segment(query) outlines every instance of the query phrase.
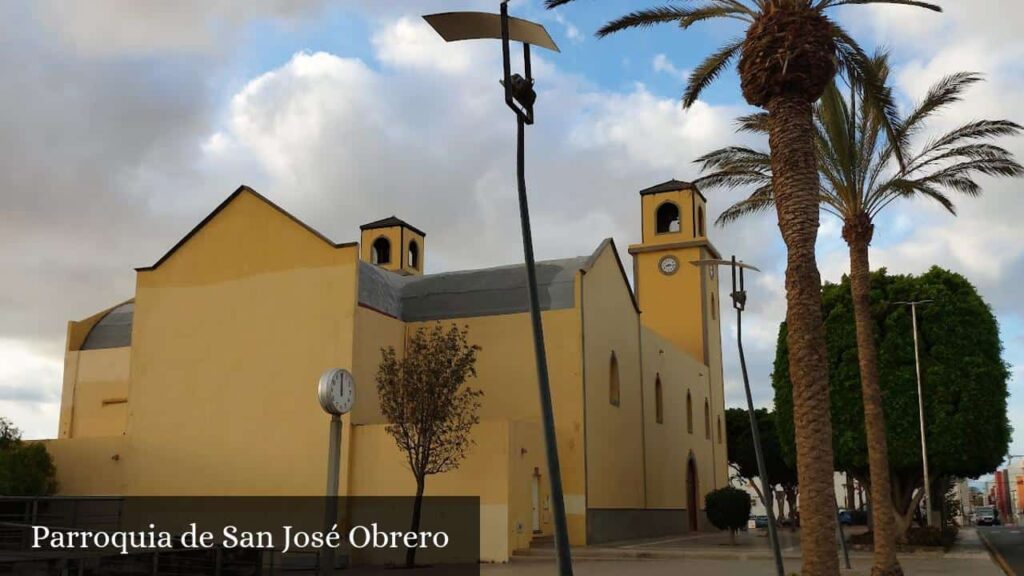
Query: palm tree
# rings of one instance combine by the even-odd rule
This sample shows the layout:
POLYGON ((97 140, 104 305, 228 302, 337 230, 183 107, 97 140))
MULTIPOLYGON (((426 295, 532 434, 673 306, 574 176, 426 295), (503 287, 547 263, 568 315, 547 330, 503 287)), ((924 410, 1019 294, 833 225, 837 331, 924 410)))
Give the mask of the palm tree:
MULTIPOLYGON (((864 106, 866 87, 855 78, 846 78, 851 91, 848 100, 834 80, 814 108, 814 129, 821 185, 817 196, 821 210, 843 220, 843 237, 849 247, 851 284, 870 471, 870 488, 874 519, 875 560, 873 573, 891 573, 897 565, 894 544, 898 530, 892 503, 884 416, 870 306, 870 267, 868 253, 877 214, 898 199, 931 198, 955 215, 955 208, 949 193, 978 196, 982 189, 975 179, 979 175, 1013 177, 1024 175, 1024 170, 1007 150, 986 141, 993 138, 1021 133, 1022 127, 1005 120, 973 121, 925 142, 912 154, 907 142, 922 131, 927 120, 946 107, 961 100, 966 89, 982 79, 977 73, 961 73, 948 76, 932 86, 922 101, 894 124, 895 140, 888 140, 879 114, 864 106), (895 160, 900 145, 907 160, 901 168, 895 160)), ((733 188, 754 186, 753 194, 724 211, 717 221, 722 224, 771 208, 777 201, 773 185, 773 164, 768 153, 745 147, 730 147, 714 151, 697 160, 706 174, 696 182, 707 188, 733 188)), ((739 119, 740 131, 768 133, 769 120, 762 113, 739 119)), ((872 60, 877 76, 884 81, 888 74, 887 56, 881 53, 872 60)))
MULTIPOLYGON (((865 102, 882 118, 893 119, 897 111, 888 88, 871 72, 870 59, 848 33, 827 17, 826 10, 843 5, 880 3, 916 6, 941 11, 933 4, 912 0, 686 0, 686 6, 671 5, 632 12, 605 25, 596 33, 602 37, 625 29, 673 22, 683 29, 711 19, 735 19, 747 24, 745 35, 731 40, 710 55, 692 72, 683 96, 684 108, 693 104, 704 89, 737 58, 743 96, 751 104, 769 111, 768 129, 778 222, 787 250, 786 286, 789 357, 794 393, 794 413, 798 474, 801 487, 803 574, 818 576, 838 574, 832 446, 822 438, 831 438, 827 360, 821 306, 820 279, 814 250, 819 222, 818 199, 819 187, 812 108, 839 69, 846 70, 862 78, 870 96, 865 102)), ((550 9, 573 0, 546 0, 550 9)), ((900 574, 897 563, 889 573, 900 574)))

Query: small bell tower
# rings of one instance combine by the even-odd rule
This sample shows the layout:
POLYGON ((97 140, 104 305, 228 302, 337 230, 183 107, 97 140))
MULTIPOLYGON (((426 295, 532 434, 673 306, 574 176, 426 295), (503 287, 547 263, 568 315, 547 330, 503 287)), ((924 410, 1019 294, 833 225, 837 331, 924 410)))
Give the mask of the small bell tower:
POLYGON ((402 275, 422 275, 424 267, 425 233, 395 216, 386 218, 360 226, 361 233, 360 246, 360 258, 364 261, 402 275))
POLYGON ((699 267, 692 265, 693 261, 719 257, 719 253, 707 239, 706 200, 693 183, 671 180, 641 191, 642 227, 642 243, 628 247, 634 258, 634 276, 642 323, 709 367, 720 361, 721 353, 717 271, 715 267, 699 267))

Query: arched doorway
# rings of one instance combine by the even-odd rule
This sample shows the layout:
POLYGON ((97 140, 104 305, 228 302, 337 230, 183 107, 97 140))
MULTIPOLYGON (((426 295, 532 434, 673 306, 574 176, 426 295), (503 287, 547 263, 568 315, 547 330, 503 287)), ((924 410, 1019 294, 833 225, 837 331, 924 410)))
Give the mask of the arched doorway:
POLYGON ((698 479, 696 463, 691 453, 687 463, 686 482, 686 499, 690 532, 699 530, 699 500, 698 479))

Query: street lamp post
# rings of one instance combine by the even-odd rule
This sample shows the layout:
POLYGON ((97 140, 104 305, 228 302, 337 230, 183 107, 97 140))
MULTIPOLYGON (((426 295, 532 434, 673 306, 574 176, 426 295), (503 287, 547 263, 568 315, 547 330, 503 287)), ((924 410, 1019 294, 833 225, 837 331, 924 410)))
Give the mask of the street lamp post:
POLYGON ((919 419, 923 467, 927 522, 929 526, 934 526, 933 519, 932 502, 925 430, 924 412, 922 386, 919 354, 918 333, 916 315, 916 306, 934 302, 931 300, 919 300, 921 301, 899 302, 894 303, 910 306, 912 314, 912 324, 914 347, 919 413, 919 419))
POLYGON ((744 269, 759 271, 756 267, 743 263, 732 256, 731 260, 706 259, 690 262, 696 266, 730 266, 732 274, 732 291, 730 295, 737 313, 737 340, 739 356, 756 459, 762 487, 761 494, 768 518, 768 530, 778 576, 784 576, 785 572, 778 537, 776 523, 771 499, 772 491, 766 468, 751 392, 742 341, 742 314, 745 309, 746 295, 744 284, 744 269))
POLYGON ((531 44, 558 52, 558 48, 542 25, 508 16, 507 0, 502 0, 499 15, 477 12, 453 12, 424 16, 425 20, 447 41, 490 38, 502 40, 503 68, 504 74, 502 80, 506 105, 515 113, 517 121, 517 183, 523 246, 527 277, 531 318, 546 455, 552 503, 558 573, 562 576, 572 576, 572 570, 563 493, 547 364, 525 178, 525 126, 533 124, 536 93, 533 87, 530 52, 531 44), (525 74, 511 73, 510 41, 522 42, 525 74))

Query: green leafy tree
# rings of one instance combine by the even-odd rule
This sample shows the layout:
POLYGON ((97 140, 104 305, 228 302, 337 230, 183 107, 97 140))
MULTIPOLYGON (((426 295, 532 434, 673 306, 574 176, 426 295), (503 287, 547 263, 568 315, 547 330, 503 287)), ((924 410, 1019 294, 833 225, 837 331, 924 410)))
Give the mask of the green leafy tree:
MULTIPOLYGON (((684 31, 704 21, 740 21, 746 28, 742 34, 725 42, 693 70, 683 94, 683 106, 689 108, 716 78, 736 61, 742 94, 748 103, 766 110, 776 214, 780 231, 787 248, 786 289, 792 376, 796 383, 797 465, 804 490, 803 509, 802 573, 809 575, 826 576, 839 574, 836 546, 832 455, 829 444, 818 440, 831 434, 830 422, 820 414, 827 413, 829 388, 821 310, 820 279, 814 248, 819 226, 818 198, 820 185, 817 163, 813 108, 839 69, 857 77, 867 88, 867 103, 894 141, 902 137, 895 129, 896 107, 890 90, 876 74, 870 58, 850 35, 827 15, 834 8, 847 5, 896 4, 941 11, 935 4, 914 0, 692 0, 632 12, 604 25, 597 34, 603 36, 629 29, 672 23, 684 31)), ((893 547, 882 548, 872 572, 873 576, 901 575, 893 547)), ((549 9, 566 4, 573 0, 546 0, 549 9)), ((902 147, 893 148, 902 166, 902 147)))
MULTIPOLYGON (((473 426, 479 423, 478 413, 483 392, 464 385, 468 379, 476 376, 475 365, 479 346, 468 343, 468 328, 461 329, 453 324, 446 330, 437 322, 431 329, 418 328, 408 340, 404 357, 399 357, 394 347, 383 348, 377 376, 377 386, 382 413, 389 423, 386 430, 406 456, 408 465, 414 476, 417 487, 410 533, 419 531, 426 477, 457 469, 473 444, 470 434, 473 426)), ((416 546, 407 549, 406 566, 412 568, 415 564, 416 546)))
MULTIPOLYGON (((921 276, 889 275, 884 269, 871 274, 871 317, 879 352, 879 380, 884 404, 892 500, 900 537, 906 532, 924 490, 912 325, 909 309, 894 302, 929 299, 935 302, 918 308, 918 329, 929 464, 934 497, 940 500, 943 477, 976 477, 997 467, 1006 453, 1011 433, 1007 412, 1009 368, 1003 359, 998 325, 992 311, 965 277, 935 266, 921 276)), ((865 432, 853 308, 848 277, 840 284, 825 284, 823 291, 829 357, 834 451, 838 469, 847 470, 865 480, 869 465, 865 432)), ((773 380, 780 435, 784 450, 793 452, 792 405, 792 384, 789 377, 785 335, 785 322, 780 329, 773 380)))
POLYGON ((0 496, 48 496, 57 492, 56 470, 51 457, 43 444, 21 441, 21 431, 13 425, 10 420, 0 417, 0 496))
MULTIPOLYGON (((731 467, 740 478, 751 485, 763 502, 774 508, 774 494, 768 494, 767 500, 762 492, 760 482, 754 480, 759 474, 748 412, 744 409, 730 408, 726 410, 726 426, 728 442, 728 459, 731 467)), ((789 511, 790 521, 795 520, 795 505, 798 483, 796 470, 783 452, 781 442, 777 432, 775 414, 764 409, 755 409, 755 415, 758 426, 768 476, 773 488, 777 485, 782 487, 790 506, 789 511)), ((781 508, 777 515, 780 521, 783 514, 781 508)))
MULTIPOLYGON (((966 90, 982 79, 978 74, 958 72, 934 84, 921 102, 896 121, 896 140, 887 138, 884 119, 867 105, 870 89, 855 75, 846 77, 850 89, 848 98, 834 80, 814 108, 818 163, 822 183, 819 195, 821 210, 843 220, 843 237, 849 247, 851 289, 853 298, 860 374, 869 453, 872 499, 890 500, 884 407, 879 386, 878 355, 871 320, 869 247, 874 235, 876 218, 883 209, 898 200, 920 198, 933 200, 955 215, 951 194, 977 196, 983 190, 976 180, 979 176, 1019 177, 1024 171, 1010 152, 990 142, 996 137, 1019 134, 1022 127, 1008 120, 982 120, 970 122, 920 144, 918 150, 905 149, 910 160, 903 166, 897 165, 897 151, 925 128, 926 121, 963 97, 966 90)), ((698 160, 707 174, 696 182, 704 187, 755 188, 751 195, 723 212, 718 223, 725 223, 772 208, 774 201, 772 164, 768 153, 743 147, 730 147, 711 152, 698 160)), ((875 514, 876 557, 882 549, 886 558, 876 558, 878 566, 895 560, 894 544, 898 523, 887 508, 875 514)), ((740 130, 767 134, 769 121, 763 113, 740 119, 740 130)), ((883 52, 871 61, 877 76, 884 81, 889 75, 888 58, 883 52)))
POLYGON ((705 506, 707 517, 712 524, 721 530, 728 530, 730 535, 730 543, 735 545, 735 532, 747 524, 751 509, 751 500, 748 492, 729 486, 710 491, 705 497, 705 506))

